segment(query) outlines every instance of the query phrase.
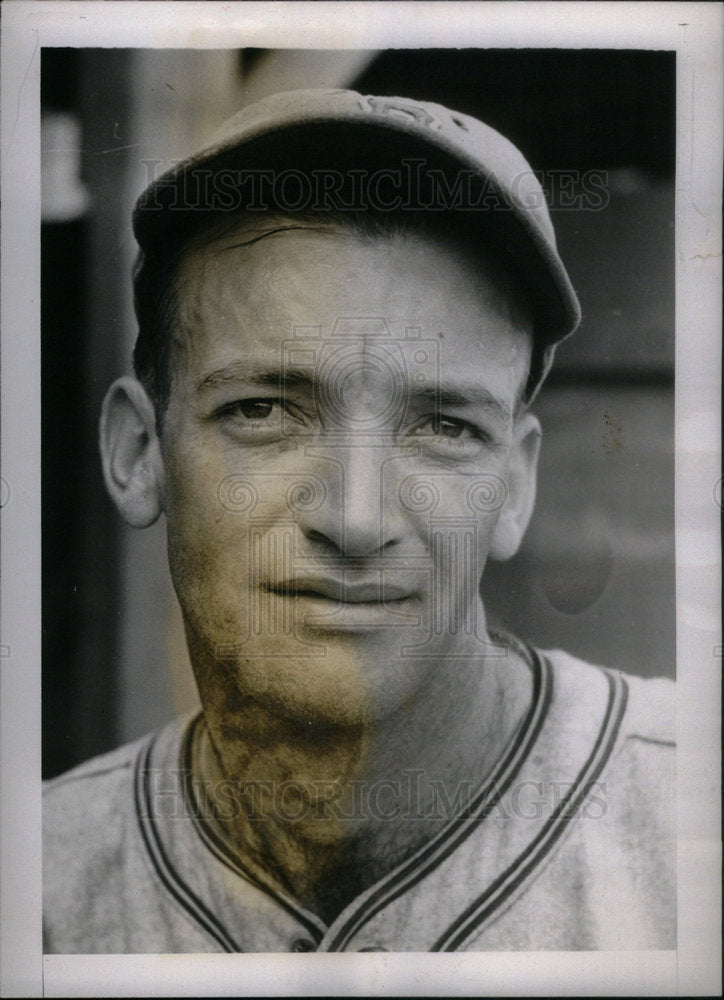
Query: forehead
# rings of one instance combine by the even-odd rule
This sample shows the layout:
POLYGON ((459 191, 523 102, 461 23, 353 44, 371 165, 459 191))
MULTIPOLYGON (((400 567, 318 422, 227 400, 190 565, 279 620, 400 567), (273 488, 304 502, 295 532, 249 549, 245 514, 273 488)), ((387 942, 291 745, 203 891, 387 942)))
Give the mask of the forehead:
POLYGON ((511 371, 528 368, 531 326, 497 269, 471 257, 450 243, 414 232, 367 236, 339 227, 281 219, 274 222, 246 220, 232 227, 219 228, 187 249, 177 273, 175 339, 182 349, 180 361, 183 368, 192 369, 215 360, 232 361, 240 352, 270 363, 280 356, 280 345, 299 333, 316 328, 323 336, 342 335, 361 350, 384 335, 396 343, 408 339, 413 328, 419 336, 436 339, 442 368, 490 367, 497 364, 511 371))

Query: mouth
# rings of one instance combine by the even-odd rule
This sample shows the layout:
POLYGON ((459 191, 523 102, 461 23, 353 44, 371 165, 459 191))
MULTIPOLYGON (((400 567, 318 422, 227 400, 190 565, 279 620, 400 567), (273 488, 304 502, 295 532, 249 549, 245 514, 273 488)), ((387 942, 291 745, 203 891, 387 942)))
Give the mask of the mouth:
POLYGON ((316 628, 327 625, 331 627, 379 627, 383 625, 413 625, 418 623, 420 597, 414 589, 384 580, 381 573, 374 577, 352 580, 334 576, 301 575, 291 580, 265 585, 264 590, 280 598, 293 599, 304 617, 304 622, 316 628))
POLYGON ((278 584, 266 585, 264 589, 282 596, 298 598, 322 599, 343 604, 384 604, 395 603, 414 599, 416 595, 413 591, 377 578, 357 581, 351 581, 334 577, 301 577, 278 584))

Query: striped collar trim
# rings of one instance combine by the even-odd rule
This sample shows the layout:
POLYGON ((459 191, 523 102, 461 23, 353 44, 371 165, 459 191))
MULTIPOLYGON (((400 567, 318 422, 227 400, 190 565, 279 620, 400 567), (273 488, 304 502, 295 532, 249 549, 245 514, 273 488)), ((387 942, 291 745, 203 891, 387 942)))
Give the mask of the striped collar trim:
POLYGON ((154 814, 154 803, 150 780, 152 772, 151 757, 155 742, 153 738, 138 755, 135 768, 135 808, 140 831, 152 866, 161 882, 170 895, 195 923, 200 926, 222 951, 232 953, 242 951, 218 918, 205 904, 182 877, 167 854, 154 814))
POLYGON ((598 735, 590 753, 571 788, 539 832, 514 861, 471 905, 467 907, 436 941, 430 950, 437 952, 459 950, 471 937, 480 935, 490 923, 514 902, 536 875, 544 861, 568 827, 568 822, 582 804, 590 789, 596 782, 612 753, 626 709, 628 694, 628 684, 622 676, 604 671, 608 684, 608 701, 598 735))
POLYGON ((537 740, 548 710, 552 696, 553 676, 551 664, 531 649, 534 683, 531 705, 508 747, 474 799, 431 840, 364 894, 353 913, 344 919, 324 950, 341 951, 363 925, 400 896, 407 892, 450 856, 479 826, 495 807, 516 777, 537 740))
POLYGON ((181 767, 183 775, 183 792, 187 811, 196 832, 205 846, 219 861, 236 874, 274 898, 277 903, 302 924, 317 944, 321 941, 327 929, 323 921, 297 904, 292 898, 286 896, 269 883, 262 880, 245 867, 231 847, 214 827, 203 819, 206 802, 199 802, 193 782, 192 755, 195 735, 204 715, 199 714, 188 728, 181 745, 181 767))
MULTIPOLYGON (((192 783, 191 757, 194 734, 203 717, 200 713, 187 727, 181 741, 179 761, 186 812, 201 841, 219 862, 270 896, 303 926, 318 945, 334 929, 325 951, 342 951, 363 925, 426 877, 452 854, 480 825, 496 806, 522 768, 538 738, 551 702, 553 690, 553 672, 550 662, 527 646, 525 652, 533 671, 533 694, 530 707, 493 771, 467 806, 434 837, 350 905, 354 912, 341 916, 329 930, 322 920, 247 870, 220 834, 205 820, 192 783)), ((151 759, 156 739, 152 739, 137 758, 135 781, 136 809, 140 830, 151 862, 162 884, 181 907, 226 952, 242 951, 230 933, 193 890, 174 865, 164 847, 161 830, 153 813, 152 790, 150 786, 151 759)))

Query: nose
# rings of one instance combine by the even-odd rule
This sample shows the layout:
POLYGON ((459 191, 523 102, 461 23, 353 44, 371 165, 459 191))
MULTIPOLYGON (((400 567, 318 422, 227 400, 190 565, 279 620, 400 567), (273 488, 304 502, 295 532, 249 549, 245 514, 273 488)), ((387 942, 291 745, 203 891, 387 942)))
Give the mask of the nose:
POLYGON ((324 500, 318 504, 297 512, 297 524, 306 538, 317 545, 323 545, 329 554, 339 554, 349 557, 364 558, 387 552, 400 542, 404 525, 401 511, 392 479, 389 446, 357 440, 307 456, 314 464, 314 473, 324 485, 324 500))

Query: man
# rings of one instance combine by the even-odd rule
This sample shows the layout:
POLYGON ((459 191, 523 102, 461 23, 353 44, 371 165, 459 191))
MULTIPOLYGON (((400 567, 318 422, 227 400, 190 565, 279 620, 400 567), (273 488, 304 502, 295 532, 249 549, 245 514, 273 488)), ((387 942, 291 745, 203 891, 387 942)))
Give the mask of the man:
POLYGON ((229 121, 216 144, 157 180, 139 201, 133 221, 141 252, 134 279, 139 330, 132 376, 111 386, 101 416, 101 446, 107 486, 124 519, 140 528, 166 517, 170 566, 203 709, 199 716, 90 762, 49 784, 46 800, 46 948, 58 952, 312 951, 672 948, 674 933, 670 685, 593 667, 488 631, 478 586, 487 560, 514 556, 533 511, 540 428, 530 408, 561 339, 579 323, 579 305, 561 261, 540 186, 519 151, 482 123, 435 105, 336 90, 276 94, 229 121))

